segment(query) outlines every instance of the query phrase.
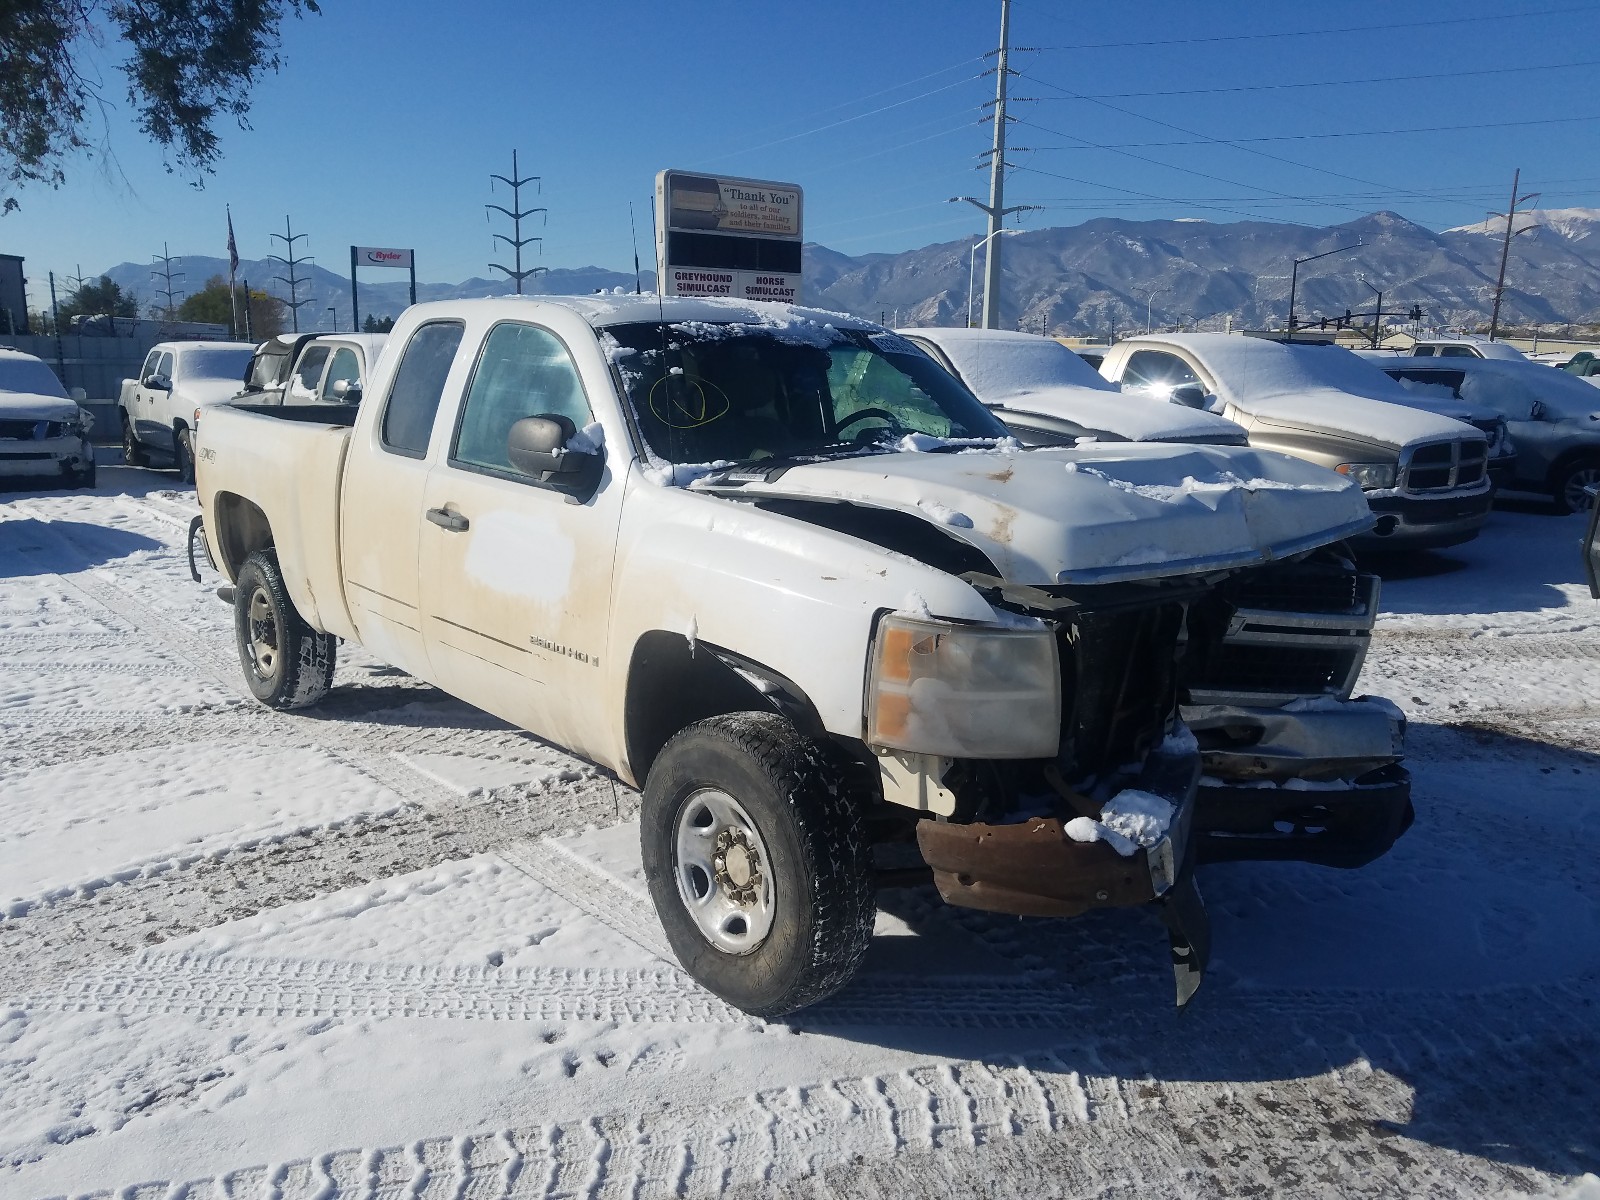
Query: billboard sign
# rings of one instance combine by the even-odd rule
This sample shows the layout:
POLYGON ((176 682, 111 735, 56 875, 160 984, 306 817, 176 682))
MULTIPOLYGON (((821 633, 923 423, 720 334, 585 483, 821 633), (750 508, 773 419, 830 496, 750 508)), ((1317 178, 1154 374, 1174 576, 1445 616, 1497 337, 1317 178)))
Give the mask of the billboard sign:
POLYGON ((407 249, 364 247, 353 247, 355 255, 361 265, 407 269, 413 267, 413 250, 407 249))
POLYGON ((658 279, 663 294, 677 296, 710 296, 791 302, 800 301, 803 228, 803 192, 797 184, 712 176, 666 169, 657 175, 656 208, 658 279))

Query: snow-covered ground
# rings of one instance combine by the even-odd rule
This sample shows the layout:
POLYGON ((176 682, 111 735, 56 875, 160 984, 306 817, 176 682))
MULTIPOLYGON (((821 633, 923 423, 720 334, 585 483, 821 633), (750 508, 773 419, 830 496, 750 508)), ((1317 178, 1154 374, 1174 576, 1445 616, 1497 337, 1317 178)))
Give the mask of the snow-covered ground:
POLYGON ((1356 873, 1293 865, 1229 865, 1202 874, 1217 941, 1210 974, 1190 1011, 1174 1013, 1162 929, 1148 911, 1029 923, 943 907, 929 889, 886 890, 867 970, 842 996, 785 1024, 754 1021, 698 990, 666 953, 638 871, 633 795, 593 769, 346 648, 332 697, 306 714, 276 714, 242 698, 229 610, 187 579, 181 544, 194 499, 167 474, 102 465, 98 493, 0 493, 0 1196, 233 1197, 762 1196, 1599 1195, 1600 1089, 1600 607, 1578 586, 1577 521, 1526 509, 1496 514, 1486 535, 1462 550, 1426 556, 1384 585, 1386 609, 1364 682, 1408 711, 1418 823, 1388 857, 1356 873))

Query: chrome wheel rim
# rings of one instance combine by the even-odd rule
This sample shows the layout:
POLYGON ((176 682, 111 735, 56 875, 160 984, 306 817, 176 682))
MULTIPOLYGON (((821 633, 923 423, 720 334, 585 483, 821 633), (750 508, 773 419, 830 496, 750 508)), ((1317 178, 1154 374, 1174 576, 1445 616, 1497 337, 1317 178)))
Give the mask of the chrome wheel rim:
POLYGON ((258 677, 264 681, 275 680, 280 665, 278 640, 279 632, 277 619, 264 589, 258 588, 251 595, 248 607, 249 644, 253 669, 258 677))
POLYGON ((735 956, 757 950, 770 932, 774 915, 774 894, 770 858, 759 831, 747 813, 730 795, 717 789, 703 789, 690 796, 681 807, 676 820, 674 873, 682 902, 703 936, 718 949, 735 956))
POLYGON ((1568 476, 1563 497, 1568 508, 1576 512, 1585 512, 1591 502, 1586 489, 1600 483, 1600 466, 1588 466, 1573 472, 1568 476))

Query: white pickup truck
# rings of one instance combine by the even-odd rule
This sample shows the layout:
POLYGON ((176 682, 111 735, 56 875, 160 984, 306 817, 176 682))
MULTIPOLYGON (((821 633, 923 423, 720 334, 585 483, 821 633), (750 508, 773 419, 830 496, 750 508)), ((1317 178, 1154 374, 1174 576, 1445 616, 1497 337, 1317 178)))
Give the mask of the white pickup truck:
POLYGON ((119 403, 124 461, 131 466, 147 466, 152 455, 171 459, 183 482, 193 482, 193 424, 195 411, 204 405, 229 400, 240 391, 246 368, 256 347, 248 342, 172 341, 157 343, 148 353, 137 377, 122 380, 119 403))
POLYGON ((1118 444, 1024 450, 960 383, 896 333, 841 315, 765 303, 601 296, 455 301, 414 306, 401 317, 359 408, 226 406, 208 414, 198 446, 198 484, 209 554, 231 584, 239 655, 249 687, 265 703, 286 708, 312 703, 330 687, 337 640, 354 640, 385 660, 641 786, 641 852, 653 899, 674 953, 704 987, 749 1012, 773 1017, 825 998, 850 979, 872 935, 876 865, 895 845, 916 847, 946 901, 992 911, 1068 917, 1098 907, 1158 902, 1167 925, 1181 1004, 1197 987, 1209 945, 1189 852, 1200 749, 1176 716, 1184 658, 1226 631, 1185 630, 1187 610, 1230 580, 1367 530, 1373 520, 1355 484, 1294 458, 1247 448, 1118 444))

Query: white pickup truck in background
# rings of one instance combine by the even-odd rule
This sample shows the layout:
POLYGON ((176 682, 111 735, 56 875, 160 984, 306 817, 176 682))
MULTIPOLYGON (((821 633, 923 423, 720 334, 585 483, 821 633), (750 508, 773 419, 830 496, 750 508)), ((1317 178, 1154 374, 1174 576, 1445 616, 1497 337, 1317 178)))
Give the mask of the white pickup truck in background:
POLYGON ((872 935, 875 864, 889 847, 919 853, 947 902, 996 911, 1066 917, 1101 907, 1158 902, 1168 928, 1180 1003, 1197 987, 1209 946, 1190 853, 1201 752, 1177 715, 1187 656, 1206 652, 1227 630, 1185 619, 1229 581, 1308 557, 1372 524, 1355 483, 1288 456, 1236 447, 1108 444, 1024 450, 960 383, 898 334, 840 315, 765 303, 610 297, 454 301, 413 306, 402 316, 358 406, 225 406, 208 413, 198 448, 199 491, 209 554, 228 581, 244 678, 262 702, 287 709, 315 702, 329 688, 340 638, 641 786, 641 855, 654 902, 678 959, 709 990, 752 1013, 773 1017, 825 998, 850 979, 872 935))
POLYGON ((136 379, 123 379, 119 400, 124 461, 133 466, 148 466, 152 454, 172 462, 184 482, 194 481, 192 430, 195 410, 204 405, 229 400, 239 392, 255 346, 249 343, 209 341, 170 341, 156 344, 149 352, 136 379))

